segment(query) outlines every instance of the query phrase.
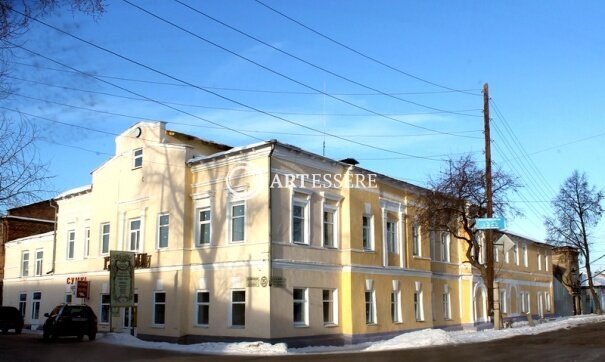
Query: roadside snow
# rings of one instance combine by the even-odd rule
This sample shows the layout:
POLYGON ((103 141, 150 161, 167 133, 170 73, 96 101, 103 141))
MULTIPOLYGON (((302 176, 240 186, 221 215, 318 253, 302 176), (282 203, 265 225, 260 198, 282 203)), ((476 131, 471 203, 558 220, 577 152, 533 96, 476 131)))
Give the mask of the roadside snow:
POLYGON ((589 315, 566 317, 538 324, 534 327, 528 326, 527 322, 517 322, 510 328, 501 330, 467 331, 456 331, 448 332, 438 329, 427 329, 402 334, 390 339, 376 342, 366 342, 358 344, 345 346, 319 346, 299 348, 289 348, 283 343, 273 344, 262 342, 216 343, 205 343, 186 345, 182 345, 164 342, 151 342, 143 341, 127 334, 119 333, 110 333, 100 337, 99 342, 131 346, 140 348, 170 350, 189 353, 212 354, 259 355, 271 355, 321 353, 352 351, 371 351, 416 348, 431 346, 450 345, 481 342, 523 335, 532 335, 562 329, 566 329, 581 325, 605 321, 605 316, 589 315))

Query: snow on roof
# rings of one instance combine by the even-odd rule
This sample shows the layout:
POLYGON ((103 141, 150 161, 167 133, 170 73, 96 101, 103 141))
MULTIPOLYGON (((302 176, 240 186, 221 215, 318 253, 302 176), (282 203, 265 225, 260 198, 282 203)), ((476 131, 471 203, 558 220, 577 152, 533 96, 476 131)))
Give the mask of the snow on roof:
POLYGON ((92 190, 92 186, 91 184, 79 187, 68 190, 56 196, 55 199, 56 200, 69 196, 74 195, 80 193, 90 192, 92 190))
POLYGON ((6 242, 5 246, 9 247, 13 245, 20 244, 24 242, 37 241, 40 239, 48 238, 48 241, 51 241, 53 237, 54 231, 50 231, 48 232, 39 234, 31 235, 29 236, 16 239, 6 242))
POLYGON ((271 143, 271 141, 263 141, 243 146, 235 147, 228 150, 215 153, 205 156, 197 156, 192 158, 187 161, 187 163, 193 163, 201 161, 206 159, 210 159, 219 157, 240 152, 251 149, 259 147, 271 143))

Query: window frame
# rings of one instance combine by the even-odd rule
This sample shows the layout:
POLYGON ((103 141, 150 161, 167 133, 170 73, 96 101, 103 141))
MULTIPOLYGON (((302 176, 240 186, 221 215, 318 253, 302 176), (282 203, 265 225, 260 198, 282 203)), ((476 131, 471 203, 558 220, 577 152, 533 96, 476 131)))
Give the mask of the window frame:
POLYGON ((111 297, 109 293, 101 293, 100 295, 99 312, 99 319, 98 323, 102 325, 109 325, 111 317, 111 297), (105 321, 103 318, 104 309, 106 309, 107 320, 105 321), (104 303, 104 297, 107 297, 107 299, 104 303))
POLYGON ((294 327, 309 327, 309 299, 308 295, 309 293, 308 288, 293 288, 292 291, 293 321, 294 327), (297 306, 299 306, 301 315, 303 320, 295 320, 296 314, 297 306), (302 291, 302 299, 295 299, 296 291, 302 291))
POLYGON ((246 326, 246 294, 247 294, 245 289, 231 289, 229 315, 228 314, 229 320, 229 328, 239 328, 244 329, 246 326), (239 306, 243 304, 243 324, 234 324, 234 310, 235 306, 239 306), (234 292, 243 292, 244 297, 244 301, 234 301, 234 292))
POLYGON ((142 148, 137 148, 132 150, 132 161, 133 159, 132 168, 133 170, 142 168, 143 164, 143 148, 141 147, 142 148))
POLYGON ((338 238, 338 208, 339 207, 324 203, 322 210, 322 247, 330 249, 334 249, 338 248, 339 243, 338 238), (330 234, 326 234, 327 225, 332 225, 332 233, 330 234), (332 219, 331 223, 326 220, 326 214, 332 214, 332 219), (328 235, 331 237, 331 240, 327 240, 326 237, 328 235))
POLYGON ((40 291, 33 291, 32 294, 32 303, 31 320, 34 321, 38 321, 40 318, 40 313, 42 296, 42 292, 40 291), (38 295, 38 298, 36 298, 36 295, 38 295))
POLYGON ((228 220, 229 236, 229 243, 234 244, 238 244, 245 243, 247 234, 246 230, 247 214, 247 206, 245 200, 243 201, 238 201, 230 202, 228 210, 229 214, 228 220), (242 240, 234 240, 234 224, 236 220, 242 220, 242 240), (234 215, 233 209, 241 206, 243 207, 243 215, 234 215))
POLYGON ((43 274, 43 265, 44 253, 44 249, 40 248, 35 250, 35 261, 34 276, 42 276, 43 274), (42 253, 41 257, 39 257, 39 253, 42 253))
POLYGON ((162 290, 157 290, 153 292, 152 309, 152 327, 157 328, 164 328, 166 323, 166 315, 167 295, 166 291, 162 290), (163 307, 163 321, 159 322, 156 318, 158 317, 158 311, 160 307, 163 307), (164 299, 163 301, 158 301, 158 295, 163 295, 164 299))
POLYGON ((445 231, 441 231, 440 236, 441 261, 444 262, 451 262, 451 235, 449 232, 445 231), (444 241, 444 237, 445 235, 445 239, 444 241))
POLYGON ((442 295, 443 311, 443 319, 447 321, 452 320, 451 298, 451 293, 448 288, 442 295))
POLYGON ((111 225, 109 222, 105 222, 100 224, 100 250, 99 250, 101 255, 105 255, 109 254, 110 249, 110 245, 111 225), (107 232, 104 231, 105 227, 107 227, 107 232), (105 241, 106 239, 107 243, 105 245, 105 241), (104 249, 106 246, 106 250, 104 249))
POLYGON ((69 260, 73 260, 75 257, 75 250, 76 234, 75 229, 72 229, 67 231, 67 240, 66 259, 69 260))
POLYGON ((425 319, 424 313, 423 296, 423 292, 421 288, 420 289, 416 289, 413 294, 414 309, 416 322, 423 322, 425 319))
POLYGON ((366 325, 377 325, 376 299, 375 290, 364 290, 365 317, 366 325))
POLYGON ((84 228, 84 258, 86 258, 90 257, 90 227, 88 226, 84 228))
POLYGON ((398 220, 391 219, 387 218, 385 225, 386 242, 387 246, 387 252, 393 254, 399 254, 398 241, 398 220), (391 228, 388 226, 391 225, 391 228))
POLYGON ((168 248, 169 244, 170 230, 170 212, 166 212, 158 214, 157 219, 157 240, 156 249, 164 249, 168 248), (166 234, 166 245, 162 246, 162 230, 165 230, 166 234), (162 224, 162 217, 167 217, 167 224, 162 224))
POLYGON ((212 208, 209 206, 204 206, 202 207, 197 207, 195 210, 195 240, 194 242, 196 247, 200 247, 212 245, 212 212, 212 208), (203 235, 206 235, 201 230, 207 228, 208 228, 208 241, 202 243, 201 240, 203 235), (202 213, 206 213, 207 211, 209 216, 207 220, 202 221, 201 218, 202 213))
POLYGON ((23 250, 21 253, 21 277, 29 277, 29 254, 30 256, 29 250, 23 250))
POLYGON ((404 322, 402 321, 401 298, 401 291, 402 290, 398 289, 396 290, 392 290, 391 293, 391 318, 392 322, 396 324, 404 322))
POLYGON ((142 232, 143 226, 142 217, 136 217, 128 220, 128 237, 127 244, 128 242, 128 247, 127 251, 137 252, 141 250, 142 244, 142 232), (137 247, 133 248, 133 234, 136 239, 136 246, 137 247), (133 223, 135 223, 138 222, 138 229, 133 229, 133 223))
POLYGON ((309 200, 294 198, 292 202, 291 213, 291 221, 290 219, 291 231, 290 236, 292 244, 309 245, 310 241, 309 233, 310 231, 310 220, 309 213, 310 204, 309 200), (295 240, 294 230, 295 219, 302 220, 301 230, 302 236, 302 240, 295 240), (302 217, 295 216, 294 211, 295 207, 302 208, 302 217))
POLYGON ((20 292, 19 295, 18 304, 18 308, 23 317, 25 318, 27 311, 27 292, 20 292))
POLYGON ((334 326, 338 325, 338 289, 322 289, 322 318, 324 326, 334 326), (331 309, 332 321, 326 321, 326 306, 329 312, 331 309), (324 293, 328 291, 328 299, 326 299, 324 293))
POLYGON ((374 216, 371 214, 366 214, 365 212, 362 216, 362 249, 365 251, 375 251, 374 234, 374 216), (364 225, 364 219, 368 219, 367 225, 364 225), (367 244, 364 235, 364 233, 367 233, 367 244))
POLYGON ((194 326, 199 327, 208 328, 210 319, 210 292, 207 290, 197 290, 195 296, 195 320, 194 326), (200 319, 200 308, 206 308, 207 323, 199 323, 200 319), (200 302, 199 298, 200 294, 207 294, 208 300, 200 302))
POLYGON ((526 243, 523 243, 522 247, 523 259, 523 265, 526 269, 529 265, 528 252, 528 248, 526 243))
POLYGON ((412 256, 415 257, 421 257, 421 229, 420 225, 416 222, 415 221, 412 225, 412 256))

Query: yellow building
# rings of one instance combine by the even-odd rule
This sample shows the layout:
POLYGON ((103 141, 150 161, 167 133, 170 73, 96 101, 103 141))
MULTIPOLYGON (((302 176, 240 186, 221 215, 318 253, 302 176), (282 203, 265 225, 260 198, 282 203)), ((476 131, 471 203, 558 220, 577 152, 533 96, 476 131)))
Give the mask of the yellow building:
MULTIPOLYGON (((57 231, 18 240, 6 244, 5 302, 23 309, 27 325, 39 326, 41 315, 60 302, 86 302, 98 312, 100 330, 133 331, 141 338, 191 342, 208 340, 253 339, 288 341, 292 344, 354 342, 422 328, 468 328, 487 321, 486 290, 480 277, 464 261, 465 244, 445 233, 424 230, 414 221, 421 188, 347 163, 326 158, 277 141, 262 142, 236 149, 165 129, 164 123, 139 122, 116 138, 116 155, 92 172, 92 185, 66 192, 55 198, 59 206, 57 231), (110 308, 108 258, 110 250, 134 251, 138 258, 135 273, 136 308, 110 308), (73 286, 78 279, 90 282, 89 298, 77 301, 73 286)), ((553 314, 550 246, 509 234, 516 246, 507 253, 497 252, 496 279, 500 282, 503 312, 512 317, 526 311, 536 315, 553 314)))

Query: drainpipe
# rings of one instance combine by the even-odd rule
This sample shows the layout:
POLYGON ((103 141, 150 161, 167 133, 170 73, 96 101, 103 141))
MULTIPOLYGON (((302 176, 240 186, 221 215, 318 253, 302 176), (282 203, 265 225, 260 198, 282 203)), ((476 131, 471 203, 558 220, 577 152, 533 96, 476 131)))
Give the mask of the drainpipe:
POLYGON ((269 259, 268 263, 269 269, 269 287, 271 286, 272 276, 272 196, 271 187, 272 179, 271 181, 272 160, 272 156, 275 149, 275 141, 272 142, 271 150, 268 157, 269 161, 268 162, 269 165, 268 176, 269 181, 268 186, 268 193, 269 191, 268 199, 269 221, 269 230, 268 257, 269 259))
POLYGON ((54 203, 52 198, 49 202, 50 206, 55 210, 55 218, 54 222, 53 239, 53 250, 52 265, 52 269, 48 272, 45 274, 54 274, 55 270, 56 254, 57 232, 58 214, 58 204, 54 203))

